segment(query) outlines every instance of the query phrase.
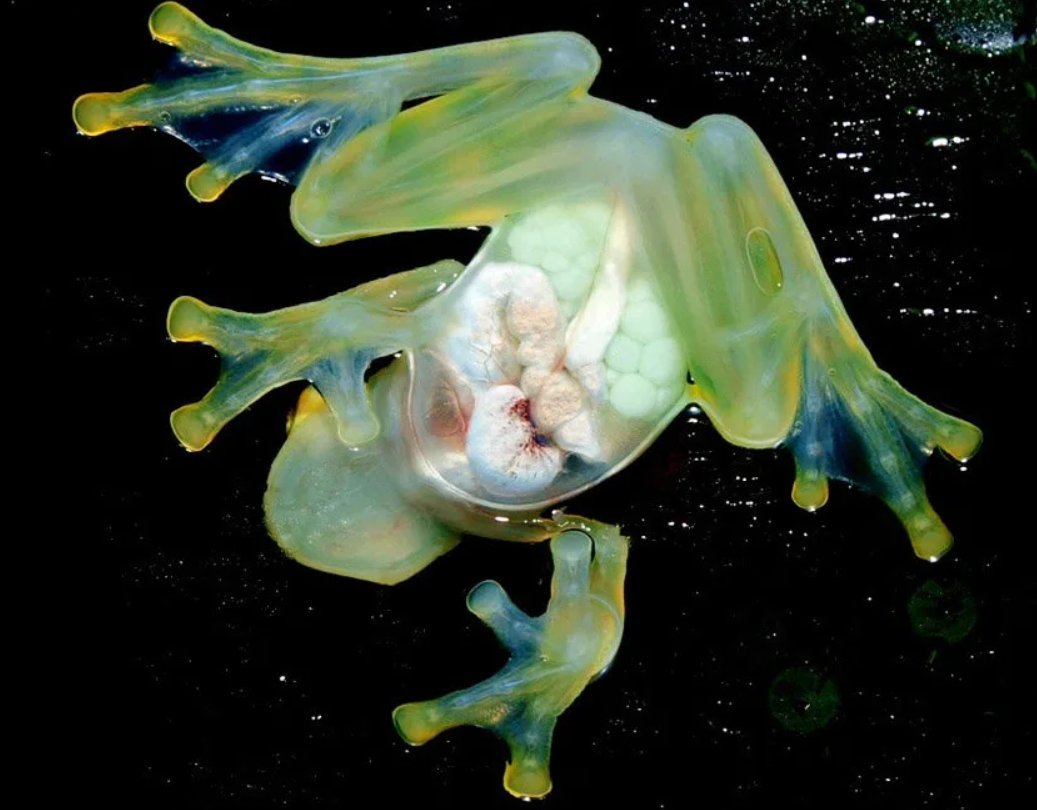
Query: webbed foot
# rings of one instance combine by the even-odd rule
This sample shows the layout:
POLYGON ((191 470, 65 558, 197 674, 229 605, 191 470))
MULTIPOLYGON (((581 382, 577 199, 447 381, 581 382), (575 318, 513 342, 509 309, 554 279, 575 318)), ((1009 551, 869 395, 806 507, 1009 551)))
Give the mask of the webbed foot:
POLYGON ((207 159, 185 178, 194 199, 205 202, 215 200, 237 179, 253 171, 291 182, 314 158, 333 152, 361 131, 396 115, 403 100, 403 89, 373 60, 330 59, 279 53, 241 41, 212 27, 177 2, 165 2, 158 5, 149 18, 149 30, 156 40, 174 46, 178 52, 170 77, 160 76, 156 81, 119 92, 88 93, 76 99, 72 116, 79 132, 92 136, 128 127, 149 126, 163 130, 188 143, 207 159))
POLYGON ((917 556, 934 562, 952 546, 952 536, 927 499, 923 475, 924 463, 937 447, 962 463, 978 451, 983 435, 973 424, 935 409, 900 386, 889 374, 877 368, 865 351, 847 352, 841 339, 822 334, 810 341, 804 361, 802 395, 795 427, 786 440, 796 459, 796 478, 791 497, 799 507, 812 511, 824 505, 828 496, 828 478, 851 481, 882 498, 902 522, 917 556))
POLYGON ((380 424, 371 408, 364 385, 364 374, 373 359, 413 345, 422 326, 408 312, 450 285, 463 268, 457 261, 446 260, 368 284, 320 301, 260 314, 244 313, 211 306, 187 295, 174 300, 167 317, 168 334, 174 341, 207 343, 221 354, 221 371, 216 385, 199 401, 179 408, 171 414, 171 425, 178 440, 189 450, 202 450, 224 425, 271 389, 295 380, 312 381, 336 417, 340 440, 354 447, 377 437, 380 424))
POLYGON ((434 700, 401 705, 393 713, 394 724, 404 740, 413 745, 421 745, 447 729, 462 725, 472 725, 492 730, 507 742, 511 755, 504 774, 504 788, 514 796, 539 799, 550 791, 549 759, 553 731, 559 715, 574 701, 588 683, 608 667, 618 649, 624 624, 623 584, 628 546, 616 527, 594 527, 594 541, 582 531, 565 530, 550 541, 554 567, 549 606, 543 616, 532 618, 515 606, 498 583, 489 580, 478 585, 468 594, 468 609, 486 623, 512 655, 501 672, 475 685, 434 700))

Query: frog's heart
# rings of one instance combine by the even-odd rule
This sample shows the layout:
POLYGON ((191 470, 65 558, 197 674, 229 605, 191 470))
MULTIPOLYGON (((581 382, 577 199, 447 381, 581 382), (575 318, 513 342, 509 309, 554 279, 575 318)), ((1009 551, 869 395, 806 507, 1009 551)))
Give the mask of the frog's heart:
POLYGON ((500 496, 513 497, 534 496, 542 493, 561 471, 565 455, 547 436, 538 431, 531 418, 529 400, 518 386, 507 384, 492 387, 477 398, 469 426, 465 449, 474 478, 490 493, 500 496))

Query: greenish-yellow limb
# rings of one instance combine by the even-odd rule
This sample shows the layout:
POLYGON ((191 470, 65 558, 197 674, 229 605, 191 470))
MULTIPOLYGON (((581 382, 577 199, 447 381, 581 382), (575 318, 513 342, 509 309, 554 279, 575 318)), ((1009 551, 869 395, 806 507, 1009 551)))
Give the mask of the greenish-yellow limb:
POLYGON ((592 524, 593 539, 582 530, 564 530, 550 541, 554 567, 549 606, 543 616, 531 617, 514 605, 499 584, 489 580, 478 585, 468 594, 468 609, 486 623, 511 654, 508 663, 495 675, 471 687, 428 701, 404 704, 393 712, 394 723, 404 741, 419 746, 447 729, 467 724, 491 730, 506 741, 511 753, 504 775, 504 788, 516 797, 539 798, 551 791, 549 764, 552 737, 557 719, 591 681, 609 666, 620 644, 624 617, 623 590, 628 544, 617 528, 592 524))
POLYGON ((877 367, 861 343, 855 350, 844 345, 842 339, 816 337, 808 342, 802 365, 802 386, 796 423, 785 442, 795 457, 796 475, 791 497, 798 506, 812 512, 827 502, 829 478, 852 481, 883 499, 902 522, 917 557, 935 562, 952 547, 952 535, 928 500, 924 480, 924 464, 937 448, 963 463, 974 455, 982 441, 982 432, 969 422, 937 410, 903 388, 889 375, 877 367))
POLYGON ((336 417, 340 439, 347 445, 361 445, 377 437, 380 428, 364 387, 364 375, 372 359, 409 346, 418 340, 424 324, 409 312, 453 283, 464 267, 457 262, 448 260, 367 284, 321 301, 260 314, 244 313, 212 306, 187 295, 174 300, 166 319, 169 336, 177 342, 202 342, 218 350, 222 361, 218 383, 199 401, 179 408, 170 415, 173 431, 183 446, 192 451, 202 450, 226 423, 273 388, 295 380, 312 381, 336 417))

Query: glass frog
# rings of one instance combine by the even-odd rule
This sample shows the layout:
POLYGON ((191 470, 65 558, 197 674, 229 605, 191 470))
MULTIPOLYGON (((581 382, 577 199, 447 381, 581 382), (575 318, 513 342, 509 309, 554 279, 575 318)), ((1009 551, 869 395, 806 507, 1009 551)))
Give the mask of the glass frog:
POLYGON ((171 414, 172 431, 188 450, 202 450, 227 422, 275 386, 308 380, 270 473, 264 504, 268 530, 290 557, 322 571, 387 584, 405 581, 455 546, 462 535, 525 542, 549 541, 555 570, 547 612, 536 618, 521 612, 494 581, 475 586, 467 604, 511 652, 500 673, 468 689, 395 709, 395 725, 407 743, 421 744, 454 725, 470 724, 495 731, 511 748, 503 785, 513 796, 540 797, 550 791, 549 751, 557 718, 614 659, 623 632, 627 541, 618 527, 567 514, 556 507, 629 465, 689 403, 699 406, 728 441, 749 448, 789 447, 796 460, 793 501, 811 511, 826 503, 830 478, 846 480, 879 495, 899 517, 918 556, 936 561, 952 539, 926 498, 921 466, 936 447, 964 461, 981 443, 977 427, 922 403, 878 368, 851 324, 783 180, 753 130, 736 118, 712 114, 683 129, 587 94, 600 63, 593 45, 573 32, 542 33, 377 58, 333 59, 281 54, 232 39, 175 3, 163 3, 150 17, 151 34, 180 50, 174 71, 149 85, 79 97, 72 112, 79 131, 90 136, 125 127, 151 126, 183 139, 206 158, 186 179, 193 197, 210 202, 241 176, 254 171, 295 184, 290 215, 297 232, 317 246, 408 230, 489 226, 489 236, 468 267, 447 259, 355 287, 330 298, 263 314, 244 314, 181 296, 168 311, 170 337, 212 345, 223 358, 218 383, 204 398, 171 414), (372 374, 372 360, 392 358, 372 374))

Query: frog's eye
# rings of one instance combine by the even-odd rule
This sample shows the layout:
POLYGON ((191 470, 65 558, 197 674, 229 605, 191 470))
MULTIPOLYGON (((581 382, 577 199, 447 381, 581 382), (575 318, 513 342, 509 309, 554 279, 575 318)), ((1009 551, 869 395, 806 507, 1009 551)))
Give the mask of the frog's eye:
POLYGON ((560 472, 564 459, 564 453, 536 428, 531 418, 529 400, 520 388, 513 385, 499 385, 491 388, 476 400, 466 441, 466 452, 474 477, 488 491, 497 496, 520 497, 541 494, 560 472))

